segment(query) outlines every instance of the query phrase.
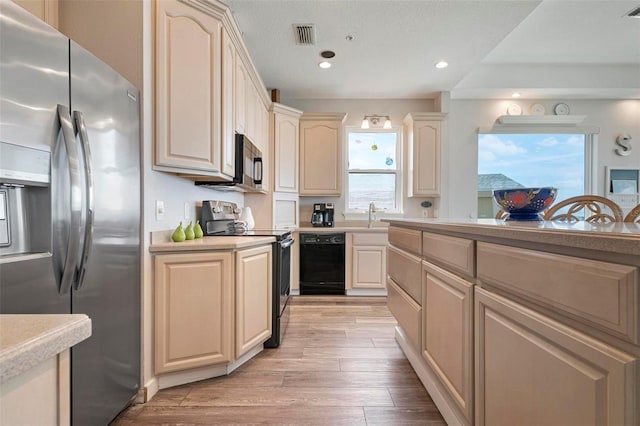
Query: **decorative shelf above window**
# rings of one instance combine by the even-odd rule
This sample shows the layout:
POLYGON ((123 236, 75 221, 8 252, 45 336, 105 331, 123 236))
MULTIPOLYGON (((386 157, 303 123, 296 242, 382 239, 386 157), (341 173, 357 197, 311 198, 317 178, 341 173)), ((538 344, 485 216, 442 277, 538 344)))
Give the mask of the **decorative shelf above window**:
POLYGON ((576 125, 582 123, 586 117, 586 115, 502 115, 497 118, 497 122, 501 124, 508 125, 514 124, 515 125, 576 125))

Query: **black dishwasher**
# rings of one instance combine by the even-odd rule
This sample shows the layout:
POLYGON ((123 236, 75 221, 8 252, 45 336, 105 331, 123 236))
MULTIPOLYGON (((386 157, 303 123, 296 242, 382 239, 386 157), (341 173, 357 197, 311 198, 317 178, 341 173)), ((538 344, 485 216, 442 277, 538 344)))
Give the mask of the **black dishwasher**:
POLYGON ((300 295, 345 295, 345 233, 300 233, 300 295))

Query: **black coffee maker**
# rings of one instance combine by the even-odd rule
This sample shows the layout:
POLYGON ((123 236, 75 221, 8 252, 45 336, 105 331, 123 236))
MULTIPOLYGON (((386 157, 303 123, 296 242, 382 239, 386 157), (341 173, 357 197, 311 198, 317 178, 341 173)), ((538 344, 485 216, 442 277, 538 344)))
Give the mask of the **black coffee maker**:
POLYGON ((311 221, 312 226, 317 227, 334 227, 334 208, 333 203, 315 203, 314 206, 311 221))

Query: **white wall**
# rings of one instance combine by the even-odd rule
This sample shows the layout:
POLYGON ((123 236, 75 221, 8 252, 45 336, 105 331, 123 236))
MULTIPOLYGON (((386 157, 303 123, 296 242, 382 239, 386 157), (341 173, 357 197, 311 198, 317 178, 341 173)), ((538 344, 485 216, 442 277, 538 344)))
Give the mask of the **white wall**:
MULTIPOLYGON (((507 105, 515 102, 511 100, 451 100, 449 122, 450 136, 447 144, 443 144, 443 153, 449 157, 442 167, 443 183, 448 182, 448 187, 443 187, 443 193, 441 209, 441 217, 461 218, 476 217, 477 207, 477 131, 479 127, 492 127, 497 117, 506 113, 507 105)), ((604 195, 604 172, 605 166, 640 168, 640 100, 519 100, 514 103, 519 104, 524 112, 528 111, 530 105, 535 102, 544 105, 548 115, 556 103, 563 102, 569 105, 571 114, 587 116, 581 125, 599 127, 598 145, 597 194, 604 195), (631 134, 632 154, 625 157, 617 155, 614 150, 617 146, 614 142, 618 134, 631 134)))

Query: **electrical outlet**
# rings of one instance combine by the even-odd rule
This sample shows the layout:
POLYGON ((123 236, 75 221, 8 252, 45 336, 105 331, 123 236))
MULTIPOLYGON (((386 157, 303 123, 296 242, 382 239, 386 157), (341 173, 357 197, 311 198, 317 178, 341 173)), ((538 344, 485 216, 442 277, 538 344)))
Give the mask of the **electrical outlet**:
POLYGON ((155 211, 156 215, 156 221, 159 221, 164 220, 164 216, 165 210, 164 201, 158 200, 156 200, 156 207, 155 211))
POLYGON ((422 209, 422 217, 426 218, 429 217, 428 210, 424 209, 423 211, 422 209))
POLYGON ((189 220, 190 218, 190 206, 189 202, 185 202, 184 205, 184 219, 189 220))

